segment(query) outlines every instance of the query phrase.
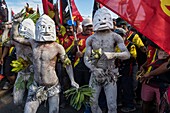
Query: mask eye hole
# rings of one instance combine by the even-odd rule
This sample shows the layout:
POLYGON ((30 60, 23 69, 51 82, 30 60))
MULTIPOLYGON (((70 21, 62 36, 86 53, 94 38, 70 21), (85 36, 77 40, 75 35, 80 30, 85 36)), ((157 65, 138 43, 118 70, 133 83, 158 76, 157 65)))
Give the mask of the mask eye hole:
POLYGON ((48 28, 49 29, 51 29, 50 25, 48 28))
POLYGON ((26 30, 26 27, 24 27, 24 30, 26 30))
POLYGON ((97 20, 102 21, 100 19, 97 20))
POLYGON ((106 18, 103 19, 106 20, 106 18))
POLYGON ((42 25, 43 30, 45 27, 45 25, 42 25))

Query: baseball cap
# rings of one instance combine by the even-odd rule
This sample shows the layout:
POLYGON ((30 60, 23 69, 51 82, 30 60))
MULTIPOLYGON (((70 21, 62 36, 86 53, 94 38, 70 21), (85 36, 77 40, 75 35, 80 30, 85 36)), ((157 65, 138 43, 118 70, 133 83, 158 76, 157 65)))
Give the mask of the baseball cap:
POLYGON ((92 25, 92 19, 90 18, 85 18, 87 19, 83 19, 82 24, 84 26, 92 25))
POLYGON ((72 24, 72 20, 68 20, 67 23, 68 26, 72 26, 72 25, 76 26, 76 22, 74 20, 72 24))
POLYGON ((113 31, 119 34, 121 34, 126 35, 126 31, 122 28, 117 28, 113 31))

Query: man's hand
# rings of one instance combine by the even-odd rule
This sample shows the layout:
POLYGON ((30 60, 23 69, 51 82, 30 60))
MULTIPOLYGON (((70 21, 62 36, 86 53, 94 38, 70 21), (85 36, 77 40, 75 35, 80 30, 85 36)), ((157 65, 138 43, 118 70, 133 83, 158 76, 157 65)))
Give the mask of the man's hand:
POLYGON ((78 85, 75 81, 71 81, 71 86, 72 86, 78 89, 79 87, 79 83, 78 85))
POLYGON ((5 29, 11 29, 12 27, 12 22, 6 22, 4 25, 5 29))
POLYGON ((76 56, 80 57, 78 58, 83 57, 83 53, 79 51, 77 53, 76 51, 76 56))
MULTIPOLYGON (((104 54, 105 58, 110 59, 114 59, 115 58, 116 59, 118 55, 116 54, 118 53, 112 52, 104 52, 104 54)), ((103 58, 103 55, 102 56, 103 58)))
POLYGON ((140 81, 141 83, 146 82, 146 83, 149 82, 150 78, 151 80, 151 77, 149 73, 145 73, 142 77, 141 75, 140 81))
POLYGON ((13 21, 17 23, 21 23, 24 18, 23 15, 24 14, 20 12, 20 13, 15 14, 13 18, 14 18, 13 21))

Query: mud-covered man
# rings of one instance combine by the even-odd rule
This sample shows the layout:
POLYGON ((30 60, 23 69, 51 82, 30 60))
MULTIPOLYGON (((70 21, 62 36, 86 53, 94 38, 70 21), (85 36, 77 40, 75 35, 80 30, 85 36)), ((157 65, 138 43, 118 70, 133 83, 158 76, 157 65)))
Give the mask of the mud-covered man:
POLYGON ((58 113, 59 111, 59 97, 60 87, 58 78, 55 71, 55 68, 57 56, 59 56, 62 62, 65 64, 67 72, 69 76, 71 81, 71 85, 77 88, 80 86, 74 81, 72 67, 70 61, 67 56, 63 47, 59 44, 55 42, 56 40, 55 22, 48 16, 47 15, 43 15, 37 20, 36 25, 36 29, 35 33, 36 33, 35 39, 32 39, 26 40, 22 38, 15 37, 15 39, 14 40, 20 43, 31 45, 33 52, 33 56, 34 76, 34 83, 30 86, 26 104, 24 112, 27 113, 36 113, 37 109, 42 102, 47 100, 48 98, 49 108, 49 113, 58 113))
POLYGON ((89 84, 95 91, 93 94, 92 102, 93 101, 91 108, 92 112, 93 113, 102 113, 102 112, 98 104, 98 99, 100 92, 103 86, 106 96, 108 109, 108 113, 117 113, 117 104, 116 106, 117 91, 116 80, 118 72, 118 69, 116 69, 114 61, 115 61, 115 58, 123 59, 127 59, 131 56, 130 55, 127 49, 121 36, 111 31, 112 27, 113 29, 113 24, 112 20, 111 15, 106 9, 102 8, 102 9, 97 10, 94 16, 93 22, 93 26, 95 33, 89 37, 86 41, 86 50, 84 58, 84 61, 86 65, 91 71, 91 76, 89 84), (116 53, 114 49, 115 49, 115 45, 116 43, 119 47, 121 51, 120 53, 116 53))

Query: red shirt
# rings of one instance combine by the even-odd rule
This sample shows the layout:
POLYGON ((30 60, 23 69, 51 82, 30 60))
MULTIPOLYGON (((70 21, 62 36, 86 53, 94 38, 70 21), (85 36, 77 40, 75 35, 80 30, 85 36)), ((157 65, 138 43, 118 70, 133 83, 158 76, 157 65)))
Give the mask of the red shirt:
POLYGON ((62 46, 63 44, 63 46, 66 51, 66 54, 74 45, 74 36, 69 36, 66 34, 62 37, 63 36, 59 36, 59 39, 62 46))
POLYGON ((79 45, 78 43, 80 51, 83 52, 84 48, 85 50, 86 44, 86 39, 91 35, 83 35, 82 33, 78 33, 80 34, 77 34, 77 38, 79 41, 79 45))

